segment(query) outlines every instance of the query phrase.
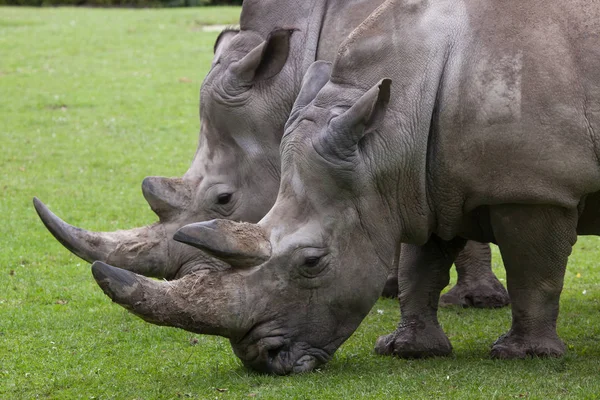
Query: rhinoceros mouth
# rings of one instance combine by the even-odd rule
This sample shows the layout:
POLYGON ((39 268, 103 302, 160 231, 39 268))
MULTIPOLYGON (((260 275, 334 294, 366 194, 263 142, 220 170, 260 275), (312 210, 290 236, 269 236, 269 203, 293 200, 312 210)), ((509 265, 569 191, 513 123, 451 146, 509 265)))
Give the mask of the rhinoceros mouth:
POLYGON ((268 336, 259 339, 250 343, 244 340, 236 343, 232 342, 232 346, 237 356, 242 360, 243 364, 247 367, 263 373, 279 375, 287 375, 293 373, 299 373, 308 372, 329 361, 332 356, 326 351, 312 346, 304 342, 297 342, 287 339, 283 336, 268 336))

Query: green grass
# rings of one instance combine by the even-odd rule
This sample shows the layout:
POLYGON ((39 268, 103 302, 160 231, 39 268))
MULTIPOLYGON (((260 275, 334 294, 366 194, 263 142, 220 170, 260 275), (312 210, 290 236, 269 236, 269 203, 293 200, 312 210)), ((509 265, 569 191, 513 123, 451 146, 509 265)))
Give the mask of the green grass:
MULTIPOLYGON (((443 309, 439 317, 455 348, 450 358, 406 361, 375 356, 371 350, 377 336, 392 331, 399 316, 395 301, 381 300, 353 337, 337 352, 332 362, 314 373, 290 377, 265 377, 242 368, 225 339, 193 335, 184 331, 147 324, 110 302, 93 281, 87 264, 73 256, 52 238, 37 218, 30 201, 37 195, 68 222, 97 231, 144 225, 155 220, 138 188, 145 175, 180 176, 187 168, 195 150, 198 128, 197 107, 199 86, 210 64, 215 33, 203 33, 200 28, 204 24, 234 24, 240 9, 125 10, 0 8, 0 309, 0 399, 85 399, 270 398, 274 399, 351 398, 560 398, 596 398, 600 392, 600 286, 596 264, 600 256, 599 238, 581 238, 569 263, 558 330, 570 349, 563 359, 506 361, 489 360, 488 346, 510 326, 510 310, 443 309)), ((497 252, 494 259, 496 273, 505 276, 497 252)))

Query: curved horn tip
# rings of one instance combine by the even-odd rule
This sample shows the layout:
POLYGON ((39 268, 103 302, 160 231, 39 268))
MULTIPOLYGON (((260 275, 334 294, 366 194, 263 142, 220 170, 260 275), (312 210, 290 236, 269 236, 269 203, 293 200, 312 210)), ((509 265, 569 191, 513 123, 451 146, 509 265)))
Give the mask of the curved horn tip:
POLYGON ((44 222, 44 216, 49 214, 50 213, 51 215, 51 212, 43 202, 38 198, 34 196, 33 199, 33 204, 35 209, 37 213, 44 222))
POLYGON ((142 183, 142 192, 144 197, 154 212, 161 218, 168 218, 170 214, 187 209, 191 200, 191 187, 189 182, 185 182, 182 178, 170 178, 155 176, 145 177, 142 183))
POLYGON ((217 219, 213 220, 184 225, 174 234, 173 239, 199 249, 227 263, 233 267, 247 268, 261 264, 271 257, 271 245, 261 227, 254 224, 217 219))
POLYGON ((42 221, 44 225, 57 240, 64 246, 75 254, 84 259, 87 259, 81 256, 75 247, 67 239, 68 235, 65 231, 66 227, 74 228, 67 224, 57 216, 40 200, 36 197, 33 197, 33 203, 34 207, 39 217, 42 221))
POLYGON ((144 178, 141 186, 144 197, 151 196, 157 197, 156 196, 156 185, 160 178, 155 176, 150 176, 144 178))
POLYGON ((70 225, 57 216, 41 201, 35 196, 33 200, 34 207, 39 217, 47 229, 62 245, 74 254, 86 261, 91 262, 95 260, 104 259, 107 252, 102 250, 97 244, 91 244, 90 232, 81 229, 70 225))
POLYGON ((200 247, 204 244, 202 240, 200 240, 205 234, 209 234, 215 230, 215 225, 213 221, 208 221, 204 222, 196 223, 186 225, 177 230, 172 238, 176 241, 196 247, 200 247))
POLYGON ((107 296, 108 296, 115 302, 121 304, 129 304, 136 300, 132 298, 139 284, 137 277, 135 273, 112 266, 100 261, 95 261, 92 265, 91 269, 95 280, 107 296))

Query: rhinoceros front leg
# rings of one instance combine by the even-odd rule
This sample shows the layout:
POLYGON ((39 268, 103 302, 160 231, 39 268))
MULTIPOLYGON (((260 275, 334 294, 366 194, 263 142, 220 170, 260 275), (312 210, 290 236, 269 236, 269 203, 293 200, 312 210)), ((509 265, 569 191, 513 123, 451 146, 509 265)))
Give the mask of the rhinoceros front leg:
POLYGON ((512 326, 508 333, 500 337, 492 346, 491 355, 497 358, 523 358, 527 356, 561 356, 565 351, 565 346, 558 336, 556 330, 560 294, 562 289, 565 269, 572 247, 576 241, 577 211, 557 207, 525 205, 491 207, 490 213, 492 228, 503 258, 507 273, 507 283, 512 305, 512 326))
POLYGON ((491 266, 491 251, 488 243, 481 243, 473 241, 468 241, 465 247, 459 254, 455 261, 457 273, 457 284, 447 293, 443 295, 440 300, 440 306, 458 305, 464 307, 487 308, 495 308, 507 306, 510 302, 508 293, 504 287, 492 271, 491 266))
POLYGON ((432 236, 424 246, 403 245, 398 269, 399 293, 401 319, 395 332, 379 337, 374 350, 379 354, 386 355, 392 355, 409 358, 447 355, 451 353, 452 347, 446 335, 443 331, 437 319, 438 302, 441 290, 449 284, 449 270, 457 255, 464 246, 466 241, 458 238, 448 242, 442 240, 436 236, 432 236))

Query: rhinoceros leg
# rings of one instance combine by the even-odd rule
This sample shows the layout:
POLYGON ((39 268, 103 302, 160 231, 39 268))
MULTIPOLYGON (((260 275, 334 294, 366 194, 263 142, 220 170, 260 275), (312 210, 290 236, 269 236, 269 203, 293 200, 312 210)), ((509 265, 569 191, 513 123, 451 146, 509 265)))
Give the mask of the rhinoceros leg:
POLYGON ((449 270, 460 250, 464 247, 466 240, 460 238, 447 242, 433 236, 424 246, 406 245, 402 246, 398 271, 400 309, 402 318, 395 332, 379 337, 374 350, 379 354, 411 358, 419 357, 447 355, 451 353, 452 347, 446 335, 441 328, 437 319, 438 302, 441 290, 449 284, 449 270))
POLYGON ((491 252, 489 244, 472 241, 468 241, 465 247, 459 254, 455 262, 458 277, 456 285, 447 293, 443 295, 440 300, 440 306, 458 305, 464 307, 487 308, 494 308, 503 307, 509 304, 509 296, 506 290, 492 271, 491 266, 491 252))
POLYGON ((565 346, 558 336, 556 330, 560 294, 562 289, 565 269, 572 246, 576 241, 577 211, 557 207, 514 205, 514 206, 493 206, 490 211, 490 219, 494 235, 498 244, 506 267, 508 288, 512 305, 512 326, 508 333, 500 337, 494 344, 491 350, 492 356, 498 358, 522 358, 528 356, 560 356, 565 352, 565 346))
MULTIPOLYGON (((464 307, 487 308, 496 308, 508 305, 510 301, 507 291, 491 270, 491 252, 489 244, 472 241, 468 241, 464 249, 460 252, 455 261, 458 278, 457 283, 451 290, 440 298, 440 306, 458 305, 464 307)), ((395 298, 398 294, 398 273, 397 266, 394 266, 389 275, 382 293, 382 297, 395 298)))

